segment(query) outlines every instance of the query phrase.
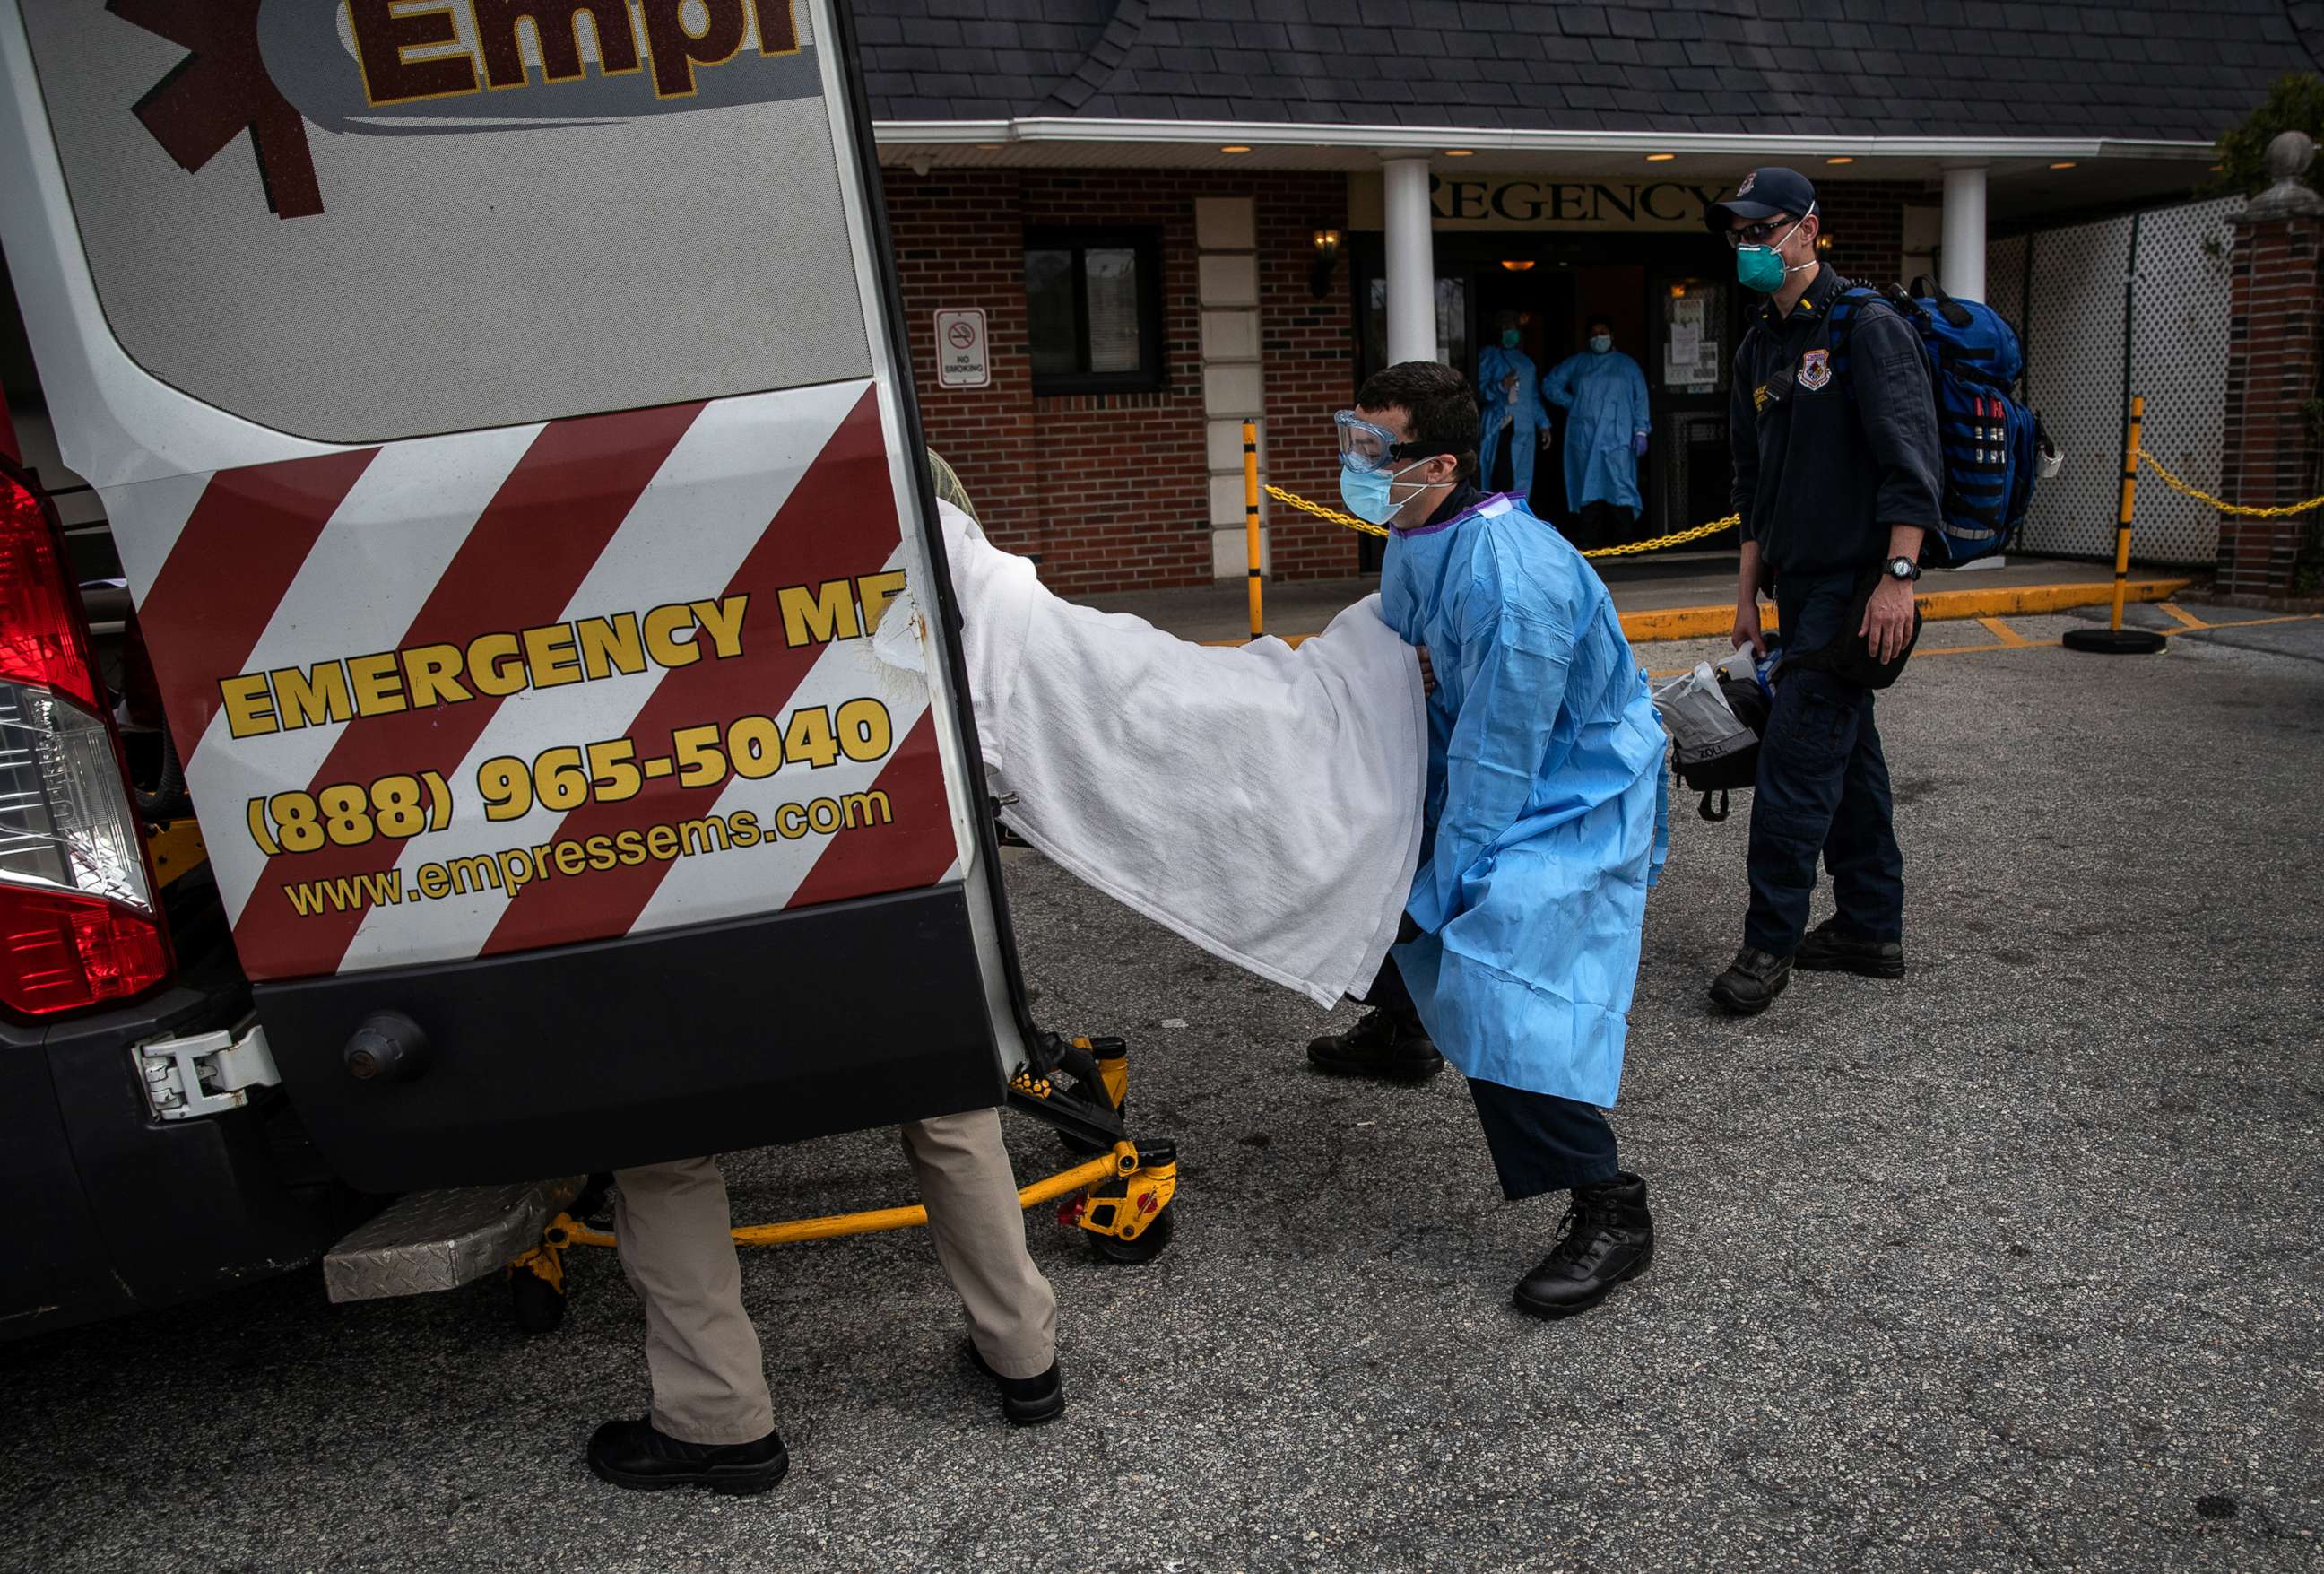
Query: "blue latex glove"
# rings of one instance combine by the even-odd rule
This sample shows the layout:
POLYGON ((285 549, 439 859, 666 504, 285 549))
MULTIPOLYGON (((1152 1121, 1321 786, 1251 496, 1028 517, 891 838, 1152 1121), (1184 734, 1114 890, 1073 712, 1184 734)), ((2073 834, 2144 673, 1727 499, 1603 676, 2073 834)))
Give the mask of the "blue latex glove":
POLYGON ((1643 458, 1648 451, 1649 440, 1647 433, 1641 431, 1634 434, 1632 448, 1634 457, 1643 458))

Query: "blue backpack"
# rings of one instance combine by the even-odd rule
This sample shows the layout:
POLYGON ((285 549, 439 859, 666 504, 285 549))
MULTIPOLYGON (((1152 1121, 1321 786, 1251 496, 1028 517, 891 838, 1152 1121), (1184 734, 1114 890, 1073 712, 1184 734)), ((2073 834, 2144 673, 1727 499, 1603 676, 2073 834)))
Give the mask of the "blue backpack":
POLYGON ((1849 330, 1855 313, 1869 301, 1884 301, 1919 334, 1932 378, 1944 469, 1940 528, 1924 548, 1924 559, 1941 566, 1960 564, 1999 551, 2024 519, 2034 486, 2038 450, 2048 445, 2036 415, 2015 397, 2024 362, 2018 336, 2004 318, 1982 302, 1956 301, 1923 275, 1908 294, 1896 285, 1849 288, 1829 309, 1832 367, 1845 378, 1849 330))

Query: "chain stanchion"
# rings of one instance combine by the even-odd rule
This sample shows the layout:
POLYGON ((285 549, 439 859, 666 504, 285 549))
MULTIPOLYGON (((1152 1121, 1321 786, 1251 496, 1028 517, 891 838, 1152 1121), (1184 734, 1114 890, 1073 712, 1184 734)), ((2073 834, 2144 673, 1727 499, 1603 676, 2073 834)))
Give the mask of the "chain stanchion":
POLYGON ((2292 504, 2263 507, 2233 505, 2180 478, 2158 461, 2152 452, 2141 447, 2135 450, 2138 463, 2153 472, 2172 490, 2227 515, 2264 519, 2289 517, 2324 510, 2324 495, 2292 504))
MULTIPOLYGON (((1683 531, 1640 542, 1587 551, 1581 555, 1591 559, 1639 554, 1702 539, 1738 526, 1739 514, 1731 515, 1683 531)), ((1386 527, 1349 515, 1270 484, 1264 491, 1277 502, 1364 533, 1384 538, 1391 533, 1386 527)))
POLYGON ((2134 514, 2137 468, 2142 453, 2144 399, 2143 395, 2132 397, 2124 457, 2118 512, 2115 578, 2109 628, 2069 630, 2061 639, 2064 648, 2095 653, 2155 653, 2166 648, 2166 636, 2151 630, 2126 629, 2123 625, 2134 514))
POLYGON ((1248 576, 1248 598, 1251 640, 1263 637, 1263 593, 1262 552, 1259 519, 1256 422, 1245 421, 1242 427, 1248 576))

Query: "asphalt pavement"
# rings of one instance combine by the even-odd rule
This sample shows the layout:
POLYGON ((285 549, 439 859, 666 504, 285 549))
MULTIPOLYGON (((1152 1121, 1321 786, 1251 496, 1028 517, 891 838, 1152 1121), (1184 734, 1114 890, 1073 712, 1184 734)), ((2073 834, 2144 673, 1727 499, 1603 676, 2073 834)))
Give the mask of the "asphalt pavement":
MULTIPOLYGON (((1671 868, 1651 903, 1618 1127, 1626 1162, 1647 1176, 1660 1236, 1655 1268, 1592 1315, 1551 1326, 1513 1313, 1508 1289, 1551 1242, 1557 1204, 1500 1199, 1458 1078, 1404 1090, 1321 1079, 1303 1069, 1305 1040, 1354 1021, 1240 974, 1031 858, 1009 872, 1025 961, 1048 1024, 1130 1039, 1135 1125, 1178 1140, 1184 1161, 1175 1241, 1148 1265, 1103 1265, 1043 1209, 1030 1217, 1035 1254, 1061 1292, 1069 1416, 1015 1433, 958 1356, 958 1311, 919 1233, 747 1253, 744 1266, 793 1473, 765 1498, 623 1495, 587 1476, 580 1449, 598 1421, 645 1408, 641 1314, 608 1252, 576 1253, 567 1325, 538 1339, 512 1329, 500 1287, 333 1309, 304 1272, 208 1303, 0 1349, 0 1566, 50 1574, 123 1569, 1028 1570, 2314 1569, 2324 1525, 2324 1264, 2319 1259, 2324 995, 2324 624, 2282 624, 2178 640, 2165 656, 2109 659, 2045 647, 2072 619, 2013 619, 2025 649, 1939 654, 1985 634, 1948 625, 1882 707, 1909 865, 1906 982, 1803 975, 1769 1016, 1740 1023, 1708 1014, 1702 988, 1737 944, 1748 816, 1708 825, 1677 801, 1671 868)), ((871 1134, 731 1157, 739 1214, 775 1218, 904 1199, 909 1177, 892 1134, 871 1134)), ((1062 1164, 1051 1138, 1010 1123, 1021 1177, 1062 1164)), ((1666 670, 1705 652, 1654 646, 1641 659, 1666 670)))

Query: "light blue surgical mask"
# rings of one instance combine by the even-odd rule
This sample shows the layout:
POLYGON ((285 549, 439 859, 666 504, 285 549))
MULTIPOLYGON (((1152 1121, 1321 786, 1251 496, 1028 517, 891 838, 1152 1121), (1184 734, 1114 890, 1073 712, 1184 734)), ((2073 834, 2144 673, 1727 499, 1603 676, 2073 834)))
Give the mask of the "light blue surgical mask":
POLYGON ((1594 353, 1601 355, 1610 352, 1612 347, 1612 340, 1609 335, 1600 334, 1591 337, 1588 347, 1594 353))
POLYGON ((1504 330, 1501 336, 1502 347, 1512 350, 1517 349, 1521 342, 1521 335, 1519 330, 1512 329, 1504 330))
POLYGON ((1341 495, 1350 512, 1357 517, 1376 524, 1387 524, 1403 506, 1425 488, 1425 484, 1406 484, 1407 495, 1400 500, 1394 497, 1394 488, 1398 477, 1430 461, 1424 458, 1391 474, 1381 470, 1360 471, 1343 466, 1340 480, 1341 495))

